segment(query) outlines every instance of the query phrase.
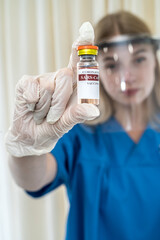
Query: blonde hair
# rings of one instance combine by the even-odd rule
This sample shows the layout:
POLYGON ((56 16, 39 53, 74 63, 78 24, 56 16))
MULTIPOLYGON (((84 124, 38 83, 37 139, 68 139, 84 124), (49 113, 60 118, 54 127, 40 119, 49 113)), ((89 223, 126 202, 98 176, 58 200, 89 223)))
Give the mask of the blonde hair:
MULTIPOLYGON (((114 13, 110 14, 107 15, 100 20, 95 27, 95 44, 97 44, 101 42, 105 39, 106 40, 118 34, 125 35, 125 34, 130 35, 142 34, 143 33, 151 36, 151 32, 149 28, 144 22, 143 20, 131 13, 127 11, 119 11, 114 13)), ((113 108, 112 107, 112 101, 111 99, 106 92, 103 87, 101 83, 100 86, 100 103, 99 107, 101 115, 96 119, 87 123, 87 124, 92 125, 93 125, 104 122, 112 115, 113 108)), ((160 73, 158 61, 156 54, 156 50, 155 52, 156 67, 155 72, 155 85, 152 94, 151 99, 152 97, 152 103, 154 100, 154 106, 156 106, 155 112, 159 107, 160 105, 160 96, 159 92, 160 86, 160 73)))

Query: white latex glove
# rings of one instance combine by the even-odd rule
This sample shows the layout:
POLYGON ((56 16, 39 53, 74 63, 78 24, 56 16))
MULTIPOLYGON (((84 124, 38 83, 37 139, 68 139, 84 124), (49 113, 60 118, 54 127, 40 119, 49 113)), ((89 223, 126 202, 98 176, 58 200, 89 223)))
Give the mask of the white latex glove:
POLYGON ((76 67, 78 59, 76 49, 78 45, 88 44, 92 44, 94 39, 94 32, 92 26, 87 22, 82 25, 80 29, 80 37, 74 42, 68 68, 61 69, 55 73, 51 73, 38 76, 24 76, 18 83, 16 87, 16 94, 14 115, 12 124, 7 133, 5 139, 6 146, 9 153, 14 156, 19 157, 31 155, 41 155, 51 151, 60 137, 71 129, 75 124, 94 119, 99 115, 99 111, 97 107, 91 104, 77 104, 76 87, 76 67))

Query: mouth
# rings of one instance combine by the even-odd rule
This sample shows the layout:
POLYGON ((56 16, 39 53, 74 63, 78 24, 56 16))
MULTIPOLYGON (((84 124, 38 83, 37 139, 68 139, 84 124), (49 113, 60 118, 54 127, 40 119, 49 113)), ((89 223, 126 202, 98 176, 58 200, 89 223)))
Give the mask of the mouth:
POLYGON ((139 90, 138 88, 133 88, 135 89, 128 89, 122 92, 125 94, 123 95, 130 96, 128 97, 136 95, 139 90))

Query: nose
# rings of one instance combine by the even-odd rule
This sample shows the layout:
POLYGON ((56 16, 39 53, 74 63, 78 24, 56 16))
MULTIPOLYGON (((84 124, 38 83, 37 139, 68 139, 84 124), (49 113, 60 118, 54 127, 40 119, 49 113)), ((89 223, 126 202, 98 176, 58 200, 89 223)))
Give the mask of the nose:
POLYGON ((123 70, 120 75, 121 75, 120 78, 120 86, 122 91, 125 91, 129 85, 132 85, 135 81, 135 79, 136 81, 135 76, 132 71, 130 71, 127 67, 127 70, 123 70))
POLYGON ((134 82, 135 82, 136 79, 134 74, 133 71, 132 71, 128 69, 123 71, 122 70, 121 77, 121 81, 125 82, 126 83, 130 84, 134 82))

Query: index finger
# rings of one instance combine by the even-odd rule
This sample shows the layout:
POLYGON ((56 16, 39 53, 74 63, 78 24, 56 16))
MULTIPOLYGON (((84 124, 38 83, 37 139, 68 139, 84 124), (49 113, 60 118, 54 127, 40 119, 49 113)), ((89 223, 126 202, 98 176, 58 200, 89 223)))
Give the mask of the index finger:
POLYGON ((61 117, 65 110, 67 104, 72 94, 73 90, 73 85, 72 81, 73 77, 73 72, 72 70, 68 68, 65 68, 58 71, 55 77, 55 87, 54 92, 52 96, 51 105, 49 111, 47 115, 47 121, 48 123, 53 124, 61 117))
POLYGON ((79 60, 78 56, 77 55, 77 47, 80 45, 92 45, 94 42, 94 30, 92 26, 89 22, 84 22, 81 26, 79 30, 79 36, 73 44, 72 47, 72 51, 71 53, 69 62, 68 67, 72 69, 73 71, 76 70, 77 63, 79 60))

